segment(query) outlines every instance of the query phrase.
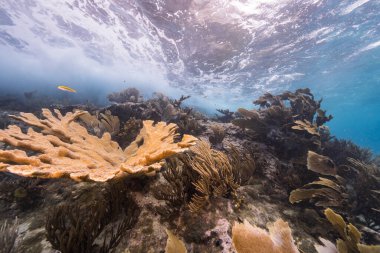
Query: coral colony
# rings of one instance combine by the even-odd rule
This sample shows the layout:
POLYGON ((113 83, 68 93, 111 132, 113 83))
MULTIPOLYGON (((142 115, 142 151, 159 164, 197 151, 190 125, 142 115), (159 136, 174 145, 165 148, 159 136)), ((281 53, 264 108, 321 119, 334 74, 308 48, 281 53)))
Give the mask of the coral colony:
POLYGON ((331 135, 325 123, 334 118, 321 108, 322 100, 317 101, 308 88, 276 95, 266 93, 254 102, 255 109, 239 109, 235 112, 218 108, 216 117, 208 117, 184 105, 189 96, 173 99, 157 92, 151 99, 145 99, 136 88, 130 88, 123 91, 110 94, 108 98, 112 104, 103 109, 87 105, 56 106, 26 113, 13 111, 0 131, 0 245, 0 252, 53 252, 57 250, 63 253, 138 252, 164 252, 171 253, 194 252, 283 253, 371 253, 380 252, 380 162, 370 152, 346 140, 340 140, 331 135))

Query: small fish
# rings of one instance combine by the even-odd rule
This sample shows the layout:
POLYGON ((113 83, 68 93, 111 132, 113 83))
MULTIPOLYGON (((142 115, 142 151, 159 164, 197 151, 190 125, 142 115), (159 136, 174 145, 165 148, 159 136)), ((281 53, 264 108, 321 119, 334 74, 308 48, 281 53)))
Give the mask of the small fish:
POLYGON ((62 86, 57 86, 58 89, 65 91, 76 93, 76 90, 71 88, 67 86, 64 86, 60 85, 62 86))

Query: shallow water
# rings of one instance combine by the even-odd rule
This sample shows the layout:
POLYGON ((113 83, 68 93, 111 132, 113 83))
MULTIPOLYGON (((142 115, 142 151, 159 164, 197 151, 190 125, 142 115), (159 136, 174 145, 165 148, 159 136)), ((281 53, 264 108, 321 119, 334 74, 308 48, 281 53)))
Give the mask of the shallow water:
POLYGON ((170 1, 145 2, 141 1, 99 1, 95 3, 88 1, 4 1, 0 7, 0 38, 1 66, 0 77, 2 92, 37 91, 62 96, 55 88, 58 84, 73 86, 78 90, 77 97, 105 102, 104 97, 109 92, 133 86, 145 91, 148 95, 153 91, 165 91, 167 95, 193 94, 192 103, 213 114, 215 108, 229 108, 248 107, 252 101, 267 91, 276 92, 303 87, 311 87, 318 97, 324 97, 325 107, 336 117, 330 124, 335 135, 352 140, 377 152, 380 150, 377 131, 380 125, 377 115, 379 88, 379 15, 380 7, 378 1, 287 1, 186 1, 181 3, 170 1))
POLYGON ((0 9, 0 221, 15 225, 0 226, 0 252, 12 233, 17 239, 13 252, 152 252, 164 252, 169 230, 182 241, 189 252, 234 252, 239 249, 232 235, 234 223, 246 220, 253 225, 263 228, 280 218, 289 223, 298 250, 312 253, 320 236, 334 243, 340 237, 324 216, 325 208, 331 208, 357 227, 362 233, 361 244, 380 244, 379 204, 380 100, 380 2, 375 0, 334 1, 330 0, 246 0, 194 1, 84 0, 46 1, 38 0, 1 0, 0 9), (59 214, 55 205, 87 222, 82 210, 89 209, 95 223, 79 224, 97 235, 90 238, 74 237, 80 241, 90 241, 90 245, 77 245, 67 249, 54 240, 53 233, 60 234, 66 229, 48 227, 61 218, 68 227, 72 218, 59 214), (189 150, 177 143, 186 134, 209 142, 211 146, 197 153, 198 143, 189 150), (58 115, 50 117, 48 112, 41 113, 41 108, 57 109, 68 118, 77 110, 87 111, 86 116, 72 118, 67 124, 58 115), (177 124, 176 137, 170 131, 142 128, 150 121, 177 124), (116 233, 119 224, 126 226, 114 246, 106 249, 107 230, 116 233), (306 189, 322 191, 301 200, 291 195, 306 189), (216 174, 207 170, 213 167, 212 163, 203 162, 204 175, 196 162, 203 160, 215 162, 216 174), (22 112, 33 113, 32 121, 8 116, 20 116, 22 112), (15 137, 11 125, 19 127, 26 134, 15 137), (210 181, 206 193, 195 187, 210 181), (47 120, 54 122, 42 131, 38 130, 47 120), (29 124, 41 135, 26 131, 29 124), (75 90, 58 89, 63 85, 75 90), (106 221, 97 225, 96 218, 106 221), (164 144, 173 137, 174 143, 164 144), (229 110, 222 115, 217 110, 229 110), (201 156, 206 154, 212 154, 208 159, 201 156), (315 183, 319 177, 326 181, 315 183))

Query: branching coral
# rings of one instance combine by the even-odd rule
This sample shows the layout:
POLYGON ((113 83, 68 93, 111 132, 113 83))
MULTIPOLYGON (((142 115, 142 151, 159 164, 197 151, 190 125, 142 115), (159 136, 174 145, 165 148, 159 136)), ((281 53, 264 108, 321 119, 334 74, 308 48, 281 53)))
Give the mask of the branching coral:
POLYGON ((139 210, 136 203, 127 195, 125 188, 114 185, 109 185, 102 191, 97 191, 98 195, 90 196, 90 201, 79 199, 71 203, 62 204, 53 208, 48 214, 46 224, 47 238, 54 248, 64 253, 100 253, 113 252, 127 231, 132 228, 136 221, 139 214, 139 210), (105 228, 114 221, 118 216, 122 216, 122 221, 116 225, 113 225, 110 231, 105 228))
POLYGON ((273 224, 269 226, 269 234, 267 231, 252 225, 247 221, 245 220, 243 224, 241 223, 235 223, 232 229, 232 236, 233 244, 237 252, 238 253, 297 253, 299 252, 297 248, 294 243, 294 240, 291 233, 291 230, 287 222, 280 219, 273 224))
POLYGON ((168 158, 164 166, 164 170, 161 175, 163 176, 167 183, 161 184, 155 188, 154 192, 155 198, 165 201, 166 205, 161 207, 158 207, 157 210, 162 216, 166 217, 170 217, 176 214, 189 202, 192 195, 195 191, 192 183, 195 179, 197 175, 193 172, 191 168, 186 163, 187 159, 185 159, 180 155, 175 156, 177 157, 168 158))
POLYGON ((240 108, 237 112, 242 116, 232 121, 236 125, 244 129, 250 129, 257 139, 273 145, 281 156, 290 157, 305 156, 304 151, 308 149, 315 149, 320 147, 321 141, 320 130, 323 124, 332 118, 331 116, 327 117, 324 112, 320 110, 320 105, 321 101, 316 102, 309 89, 299 89, 294 92, 285 92, 282 94, 274 96, 274 95, 267 93, 253 103, 259 105, 261 109, 248 110, 240 108))
POLYGON ((253 174, 255 167, 253 160, 248 158, 245 154, 242 155, 238 153, 237 149, 232 148, 232 154, 230 157, 220 151, 213 150, 207 142, 201 141, 199 144, 191 148, 189 154, 183 154, 171 159, 166 163, 164 172, 162 174, 168 183, 159 185, 155 191, 155 197, 160 200, 165 200, 166 206, 158 209, 159 213, 167 217, 179 212, 181 208, 187 205, 191 212, 196 212, 206 205, 213 197, 233 197, 235 201, 240 201, 236 197, 236 191, 242 181, 245 175, 248 179, 253 174), (243 157, 247 158, 246 162, 243 157))
POLYGON ((380 168, 373 164, 367 164, 363 162, 351 158, 346 159, 349 163, 348 167, 355 172, 353 177, 347 179, 352 186, 353 191, 350 197, 352 198, 352 212, 356 214, 358 213, 365 214, 366 217, 374 219, 378 225, 380 222, 380 168))
POLYGON ((29 128, 28 133, 23 133, 19 127, 13 125, 4 130, 0 130, 0 141, 20 149, 12 150, 0 150, 0 162, 6 164, 1 170, 24 176, 31 176, 52 178, 68 176, 75 180, 82 180, 105 181, 130 174, 140 174, 152 173, 160 168, 162 159, 179 152, 183 152, 190 146, 195 144, 195 138, 186 134, 180 142, 174 144, 176 125, 160 122, 154 125, 152 121, 144 121, 144 126, 136 140, 123 151, 117 143, 111 140, 110 134, 105 132, 101 138, 89 134, 85 128, 74 121, 87 112, 79 111, 63 115, 57 110, 55 110, 56 117, 49 109, 43 109, 42 113, 45 119, 39 119, 31 113, 22 113, 16 118, 36 128, 39 132, 29 128), (34 155, 28 155, 22 148, 36 153, 34 155))
POLYGON ((16 253, 17 251, 16 241, 18 236, 18 224, 17 217, 16 220, 12 223, 8 223, 10 222, 6 221, 1 225, 0 226, 0 253, 16 253))
POLYGON ((320 135, 318 131, 317 125, 316 124, 314 125, 309 122, 310 121, 304 120, 298 120, 294 121, 295 126, 292 126, 292 129, 301 131, 305 131, 310 134, 313 135, 318 136, 320 135))
POLYGON ((160 162, 162 159, 184 151, 195 144, 196 138, 185 134, 180 142, 175 143, 174 138, 178 135, 174 133, 178 127, 174 123, 167 124, 163 122, 159 122, 154 125, 153 121, 147 121, 149 120, 143 122, 143 127, 140 132, 135 141, 130 144, 125 150, 124 152, 127 158, 127 160, 121 165, 121 169, 126 172, 131 174, 142 173, 150 173, 154 167, 154 171, 160 169, 162 164, 160 162))
POLYGON ((323 154, 330 157, 338 166, 347 164, 347 157, 349 157, 362 162, 368 164, 372 163, 373 157, 372 152, 368 149, 362 148, 358 146, 351 141, 347 140, 341 140, 334 138, 332 141, 326 142, 323 148, 323 154))
POLYGON ((135 88, 128 88, 120 92, 115 92, 111 94, 108 95, 108 97, 109 101, 119 103, 125 103, 130 102, 135 103, 140 102, 142 101, 142 97, 140 95, 139 90, 138 90, 135 88))
POLYGON ((183 102, 184 101, 190 98, 192 96, 188 95, 186 96, 182 95, 181 96, 178 100, 176 99, 171 103, 175 106, 173 107, 180 108, 183 102))
POLYGON ((229 109, 216 109, 216 111, 220 113, 223 116, 216 115, 218 121, 225 123, 227 123, 231 122, 234 118, 234 112, 229 111, 229 109))
POLYGON ((211 125, 212 135, 209 136, 209 140, 211 144, 216 145, 221 144, 226 135, 225 129, 221 126, 217 125, 213 125, 212 127, 211 125))
POLYGON ((197 192, 197 193, 192 196, 189 206, 190 210, 194 212, 198 210, 206 204, 211 197, 220 197, 230 195, 228 194, 235 195, 235 192, 239 186, 234 175, 234 168, 231 164, 227 156, 222 152, 211 149, 209 143, 202 141, 190 149, 195 155, 191 157, 188 157, 188 162, 190 166, 198 175, 198 179, 193 184, 197 192))

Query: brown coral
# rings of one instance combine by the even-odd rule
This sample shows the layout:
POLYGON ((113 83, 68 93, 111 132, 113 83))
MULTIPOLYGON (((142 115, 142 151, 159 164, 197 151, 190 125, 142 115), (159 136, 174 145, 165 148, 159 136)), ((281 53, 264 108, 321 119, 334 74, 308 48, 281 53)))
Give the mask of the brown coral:
POLYGON ((309 121, 305 120, 297 120, 293 123, 296 125, 292 126, 292 129, 301 131, 305 131, 310 134, 313 135, 319 136, 321 134, 319 134, 317 126, 310 123, 309 121))
POLYGON ((209 137, 209 141, 214 145, 217 145, 222 143, 226 135, 226 131, 225 130, 222 126, 218 125, 212 125, 211 128, 212 133, 209 137))
POLYGON ((252 225, 247 221, 245 220, 243 224, 241 223, 235 223, 232 229, 232 237, 233 243, 235 248, 238 253, 297 253, 299 252, 297 248, 294 243, 294 240, 291 234, 291 230, 287 222, 279 219, 273 225, 269 226, 269 234, 267 231, 252 225))
POLYGON ((209 143, 202 141, 190 149, 195 154, 188 162, 189 166, 199 175, 197 179, 193 184, 197 193, 192 196, 189 208, 192 212, 195 212, 208 203, 211 197, 221 197, 230 194, 234 196, 236 191, 239 186, 235 177, 234 168, 231 164, 227 156, 222 152, 211 149, 209 143))
POLYGON ((195 144, 196 138, 190 135, 184 135, 181 141, 177 143, 174 143, 174 138, 178 135, 174 133, 178 127, 173 123, 167 124, 164 122, 158 122, 155 126, 153 121, 147 120, 143 122, 143 127, 135 141, 130 144, 125 150, 124 152, 127 158, 127 160, 121 165, 121 169, 126 172, 132 174, 144 172, 151 172, 153 167, 154 171, 158 169, 162 166, 161 160, 174 154, 181 152, 195 144))
POLYGON ((259 109, 248 110, 240 108, 237 113, 240 117, 232 121, 232 123, 244 129, 248 129, 255 134, 256 139, 275 147, 277 154, 282 158, 303 158, 307 149, 315 149, 320 147, 322 140, 326 140, 326 129, 321 124, 332 118, 326 116, 322 112, 317 123, 315 115, 319 112, 321 101, 315 101, 309 89, 299 89, 294 92, 285 92, 279 95, 274 95, 267 93, 253 103, 260 106, 259 109))
POLYGON ((290 193, 289 200, 292 204, 295 203, 306 200, 311 200, 315 201, 315 206, 322 206, 326 207, 330 206, 343 206, 343 204, 347 199, 347 194, 345 194, 344 189, 340 184, 329 179, 320 177, 318 181, 311 182, 298 189, 294 190, 290 193))
POLYGON ((326 217, 336 230, 339 234, 341 239, 337 239, 337 249, 339 253, 365 253, 380 252, 380 245, 365 245, 360 243, 361 238, 361 234, 357 228, 351 223, 347 225, 342 216, 336 213, 331 209, 327 208, 324 213, 326 217))
POLYGON ((165 250, 166 253, 187 253, 187 251, 184 242, 181 240, 170 231, 168 230, 166 230, 167 236, 168 234, 167 244, 165 250))
POLYGON ((289 200, 291 203, 295 203, 306 200, 314 201, 316 206, 322 206, 326 207, 339 206, 341 207, 347 201, 348 197, 346 190, 344 186, 344 179, 336 175, 336 169, 334 164, 329 157, 323 156, 311 151, 308 151, 307 166, 309 170, 325 175, 330 175, 335 176, 335 179, 332 179, 321 177, 317 180, 310 183, 306 184, 300 188, 294 190, 290 193, 289 200))
POLYGON ((111 134, 111 136, 114 136, 118 134, 120 130, 120 121, 118 117, 111 114, 112 113, 108 110, 107 110, 103 113, 101 113, 97 112, 96 115, 92 115, 88 113, 83 114, 79 118, 85 123, 86 127, 91 129, 95 134, 96 136, 101 137, 105 131, 111 134))
POLYGON ((312 151, 308 151, 307 164, 308 169, 321 174, 326 175, 336 175, 337 171, 335 165, 332 160, 328 157, 320 155, 312 151))
POLYGON ((90 191, 84 192, 82 196, 78 196, 74 199, 56 206, 49 210, 46 220, 45 226, 47 239, 51 244, 53 248, 63 253, 96 253, 115 252, 115 249, 128 231, 134 226, 140 213, 140 209, 135 202, 132 197, 128 195, 126 188, 123 184, 111 184, 113 183, 100 186, 94 186, 95 191, 90 191), (118 217, 123 218, 118 222, 116 221, 118 217))
POLYGON ((143 100, 141 96, 140 95, 139 90, 136 90, 138 89, 131 87, 133 88, 128 88, 124 90, 119 92, 115 92, 108 95, 107 97, 111 102, 122 103, 132 102, 133 103, 141 102, 143 100))
POLYGON ((12 150, 0 150, 0 156, 1 170, 24 176, 32 176, 48 178, 54 178, 68 176, 75 180, 106 181, 116 177, 125 176, 132 173, 148 173, 159 169, 161 165, 160 160, 173 154, 184 151, 190 146, 195 144, 195 137, 185 135, 181 142, 174 143, 176 124, 167 125, 161 121, 154 126, 152 121, 144 121, 144 126, 135 142, 123 151, 117 143, 112 141, 109 133, 105 133, 99 138, 88 133, 86 129, 74 121, 79 117, 88 112, 80 111, 63 115, 56 109, 54 115, 49 109, 43 109, 42 113, 45 119, 40 119, 30 113, 22 113, 17 117, 13 117, 39 130, 39 131, 29 128, 27 133, 23 133, 20 128, 14 125, 10 126, 5 130, 0 130, 0 141, 20 149, 12 150), (28 154, 21 149, 32 151, 35 154, 28 154))
POLYGON ((204 141, 200 141, 197 145, 191 148, 189 154, 179 155, 168 160, 166 164, 166 169, 162 174, 167 183, 159 185, 155 190, 155 197, 161 200, 165 200, 166 204, 163 209, 160 206, 158 212, 165 216, 170 216, 178 212, 186 203, 191 212, 196 212, 208 204, 212 198, 223 197, 233 197, 235 201, 237 200, 236 191, 239 186, 239 176, 236 170, 245 166, 245 163, 240 163, 236 166, 228 156, 222 152, 210 148, 210 144, 204 141))

